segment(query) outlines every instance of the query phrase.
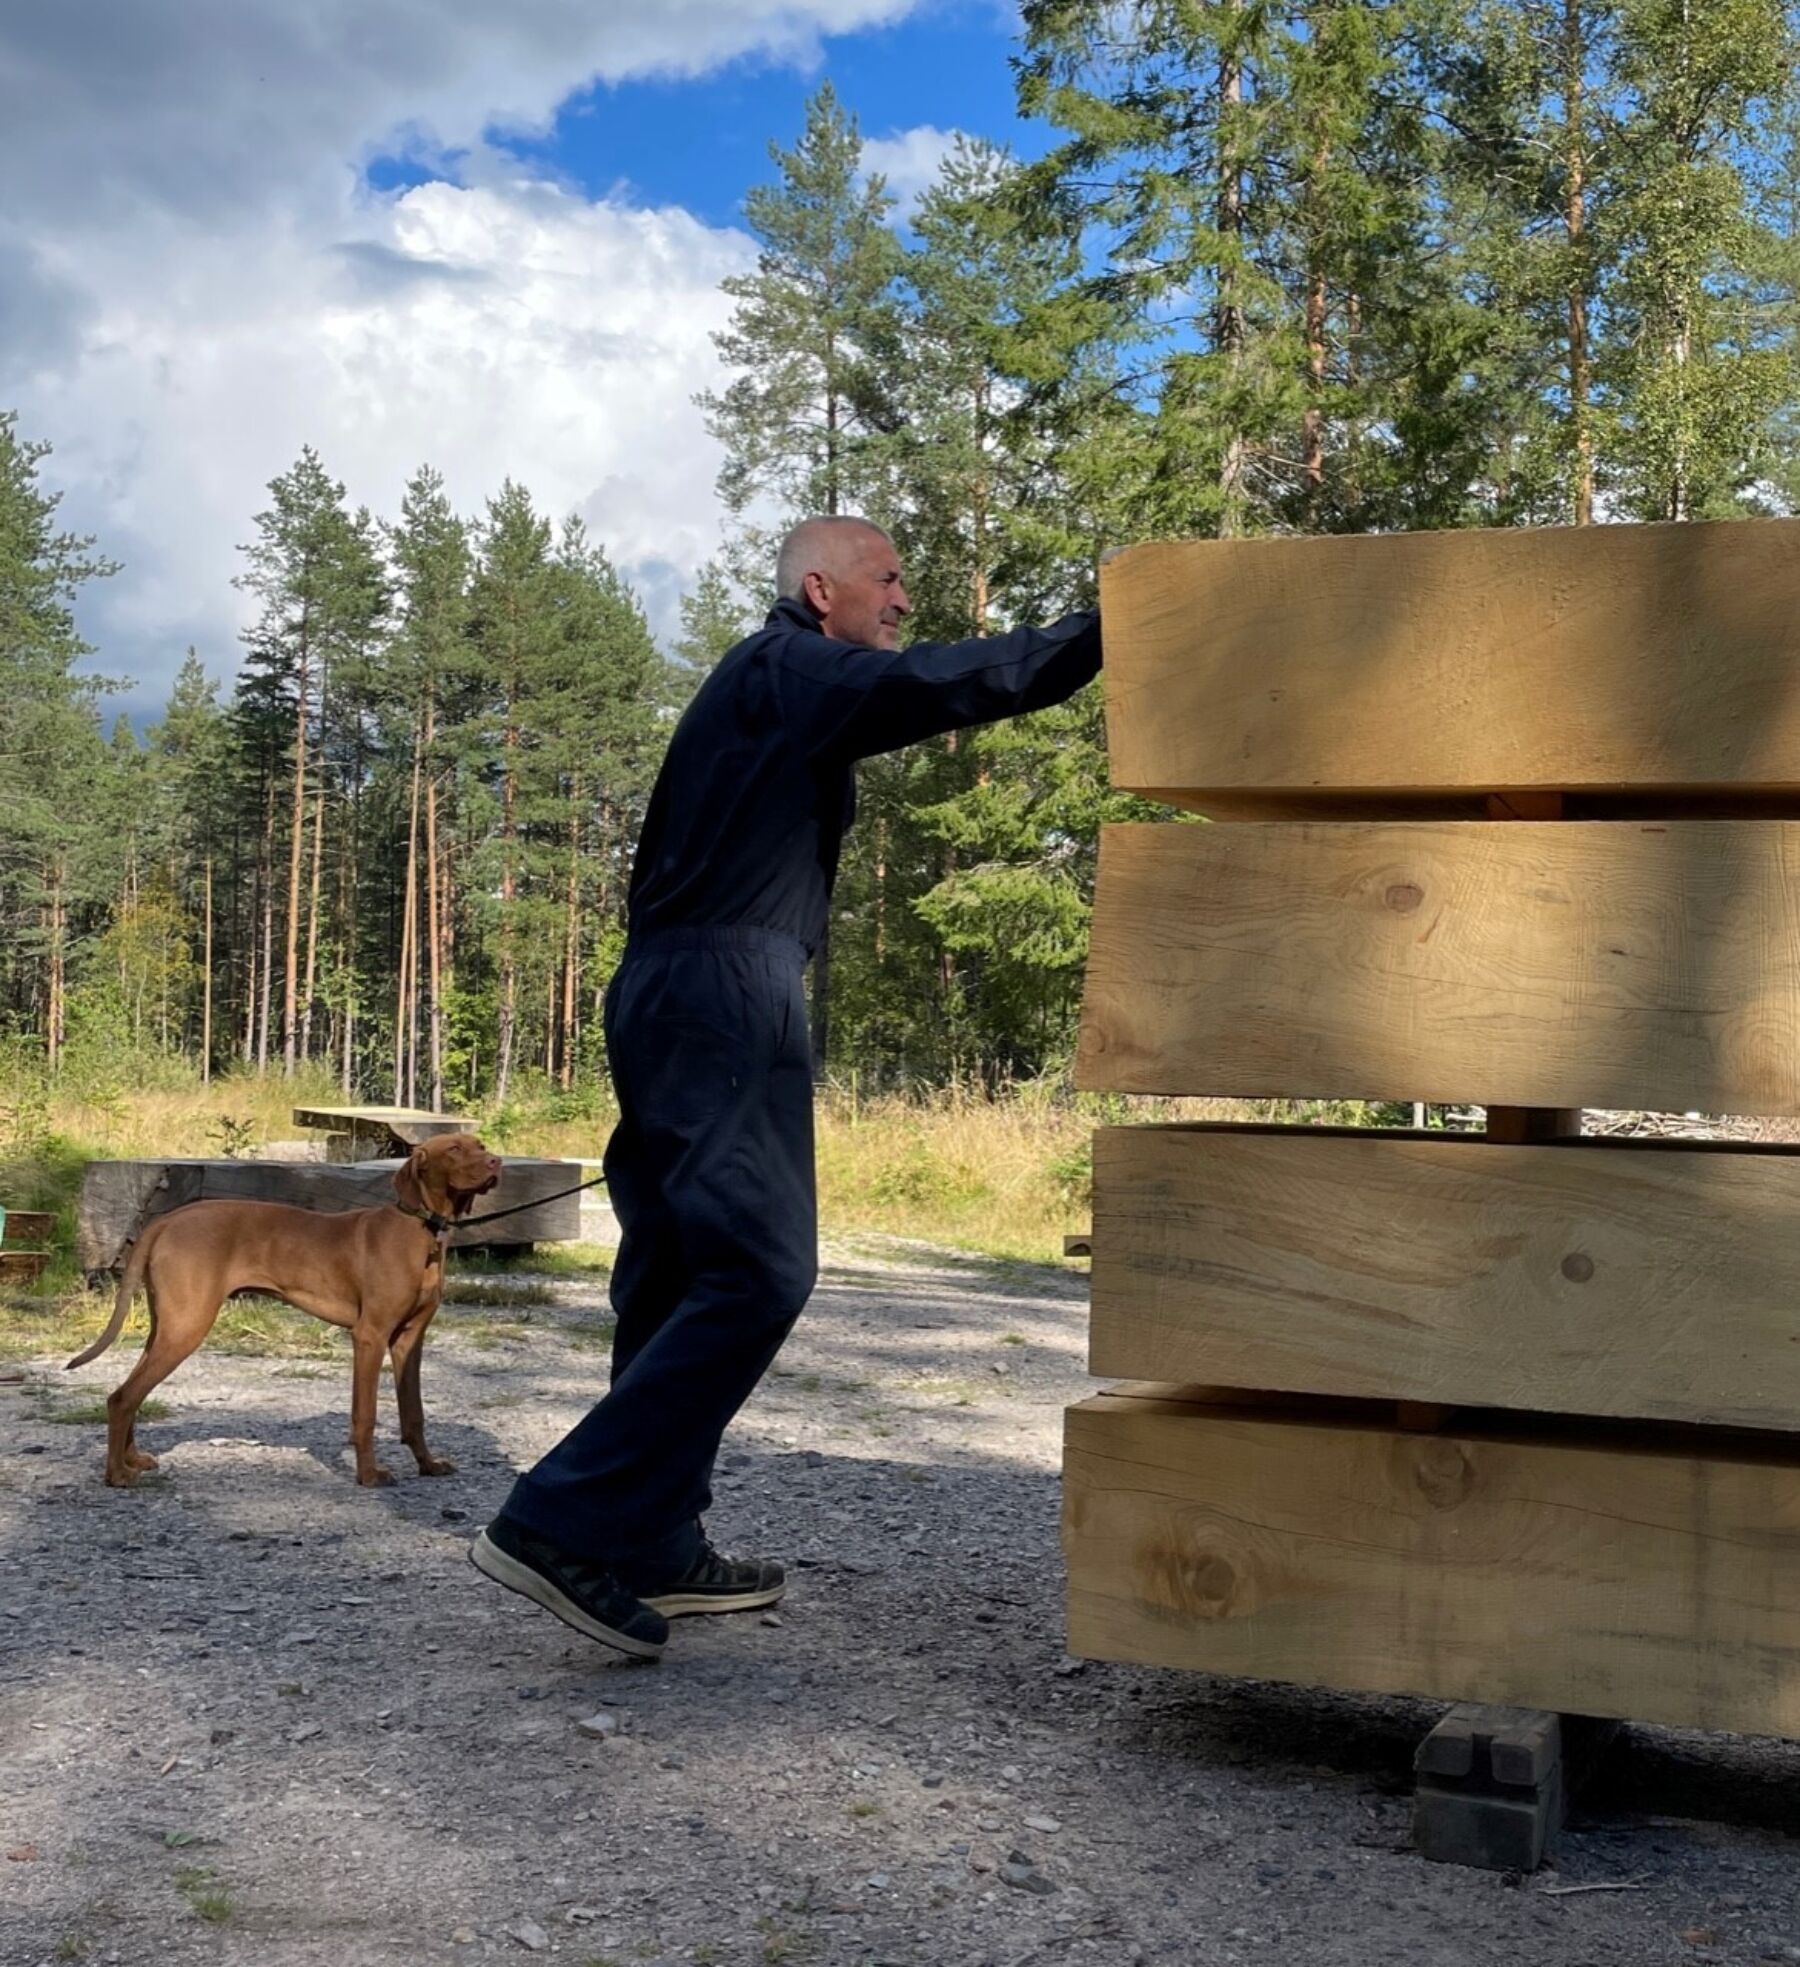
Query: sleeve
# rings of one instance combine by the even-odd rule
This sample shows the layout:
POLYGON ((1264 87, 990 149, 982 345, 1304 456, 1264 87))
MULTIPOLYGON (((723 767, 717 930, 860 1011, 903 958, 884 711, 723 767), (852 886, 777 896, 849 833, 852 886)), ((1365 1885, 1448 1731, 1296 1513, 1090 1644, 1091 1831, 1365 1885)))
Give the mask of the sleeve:
POLYGON ((897 749, 929 737, 1061 703, 1098 673, 1101 663, 1099 614, 1088 611, 1069 615, 1048 628, 1020 628, 1006 635, 948 643, 920 643, 899 651, 883 651, 797 630, 788 638, 779 658, 789 717, 809 755, 847 761, 897 749))

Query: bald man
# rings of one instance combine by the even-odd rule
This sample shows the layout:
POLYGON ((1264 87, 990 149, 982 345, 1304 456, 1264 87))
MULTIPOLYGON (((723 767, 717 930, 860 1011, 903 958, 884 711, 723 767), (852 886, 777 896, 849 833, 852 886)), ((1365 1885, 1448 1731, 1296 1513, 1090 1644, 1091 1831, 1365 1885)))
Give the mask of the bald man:
POLYGON ((855 761, 950 731, 1061 703, 1099 670, 1099 619, 1092 612, 989 639, 898 647, 909 602, 896 549, 883 531, 857 518, 806 520, 781 544, 775 606, 764 627, 726 653, 679 721, 650 800, 630 885, 627 953, 605 999, 607 1052, 621 1113, 604 1165, 622 1236, 611 1286, 617 1321, 610 1390, 571 1433, 522 1477, 471 1551, 477 1568, 592 1637, 643 1659, 661 1655, 671 1617, 770 1607, 785 1589, 778 1564, 722 1557, 703 1534, 713 1466, 724 1430, 770 1365, 814 1287, 817 1265, 809 1028, 802 973, 823 932, 843 834, 853 815, 855 761))

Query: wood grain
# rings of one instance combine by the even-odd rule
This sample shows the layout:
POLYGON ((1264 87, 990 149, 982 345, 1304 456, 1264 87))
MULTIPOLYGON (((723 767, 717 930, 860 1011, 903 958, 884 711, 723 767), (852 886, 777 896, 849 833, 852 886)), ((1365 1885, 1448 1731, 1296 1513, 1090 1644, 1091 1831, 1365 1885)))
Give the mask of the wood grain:
POLYGON ((1095 1137, 1091 1368, 1098 1376, 1800 1431, 1800 1154, 1649 1152, 1627 1146, 1497 1146, 1472 1137, 1363 1138, 1157 1127, 1104 1129, 1095 1137))
POLYGON ((1429 811, 1456 811, 1470 793, 1644 789, 1701 797, 1727 792, 1800 796, 1800 520, 1465 531, 1390 536, 1151 543, 1116 554, 1100 571, 1109 749, 1117 785, 1217 813, 1348 813, 1370 797, 1429 811))
POLYGON ((1069 1647, 1079 1655, 1351 1689, 1525 1706, 1699 1728, 1800 1735, 1800 1463, 1705 1435, 1644 1447, 1609 1436, 1416 1435, 1376 1426, 1101 1395, 1069 1410, 1066 1425, 1064 1536, 1069 1572, 1069 1647))
POLYGON ((1077 1064, 1078 1084, 1093 1090, 1168 1094, 1396 1099, 1525 1107, 1607 1107, 1783 1114, 1800 1113, 1800 823, 1687 821, 1650 824, 1539 823, 1136 825, 1104 829, 1077 1064))

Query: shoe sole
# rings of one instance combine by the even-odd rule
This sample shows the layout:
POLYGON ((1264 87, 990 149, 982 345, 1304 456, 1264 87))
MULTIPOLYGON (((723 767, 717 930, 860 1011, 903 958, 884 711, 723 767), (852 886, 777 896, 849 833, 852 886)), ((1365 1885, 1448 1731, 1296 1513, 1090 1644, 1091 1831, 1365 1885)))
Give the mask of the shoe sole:
POLYGON ((596 1619, 546 1577, 511 1556, 490 1541, 484 1530, 470 1547, 470 1560, 482 1575, 540 1606, 580 1633, 638 1659, 658 1660, 664 1649, 663 1643, 638 1639, 596 1619))
POLYGON ((679 1593, 645 1597, 640 1602, 667 1618, 706 1614, 727 1614, 768 1608, 778 1603, 785 1593, 785 1581, 780 1585, 754 1592, 725 1594, 679 1593))

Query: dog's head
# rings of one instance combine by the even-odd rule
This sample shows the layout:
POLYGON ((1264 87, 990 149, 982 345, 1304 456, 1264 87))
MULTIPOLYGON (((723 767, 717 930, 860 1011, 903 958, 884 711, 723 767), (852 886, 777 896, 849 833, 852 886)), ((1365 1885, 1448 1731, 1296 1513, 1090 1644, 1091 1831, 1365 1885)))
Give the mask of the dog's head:
POLYGON ((453 1218, 467 1214, 477 1197, 492 1190, 500 1179, 503 1164, 474 1134, 462 1133, 438 1136, 415 1147, 394 1176, 397 1195, 403 1207, 453 1218))

